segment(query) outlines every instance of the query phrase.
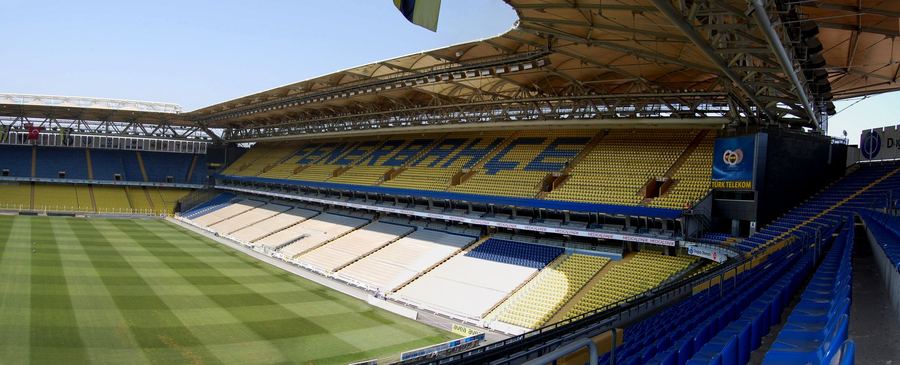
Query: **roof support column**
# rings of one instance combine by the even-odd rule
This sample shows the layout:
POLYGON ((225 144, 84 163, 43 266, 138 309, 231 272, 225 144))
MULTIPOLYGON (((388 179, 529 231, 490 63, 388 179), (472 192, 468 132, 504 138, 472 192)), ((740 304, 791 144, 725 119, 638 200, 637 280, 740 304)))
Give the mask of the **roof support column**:
POLYGON ((776 33, 766 11, 762 0, 749 0, 754 8, 753 15, 755 19, 764 33, 770 47, 776 54, 782 67, 782 71, 788 76, 796 91, 803 105, 807 110, 808 115, 817 127, 823 127, 819 123, 816 111, 812 106, 806 90, 800 82, 797 73, 792 66, 793 64, 781 40, 776 33))

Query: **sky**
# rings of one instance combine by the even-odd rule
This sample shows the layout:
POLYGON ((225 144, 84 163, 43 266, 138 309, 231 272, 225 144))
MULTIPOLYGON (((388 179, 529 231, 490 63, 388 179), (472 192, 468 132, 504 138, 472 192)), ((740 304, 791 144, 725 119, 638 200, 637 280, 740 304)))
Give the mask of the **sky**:
MULTIPOLYGON (((188 111, 245 95, 352 67, 404 55, 497 35, 511 28, 516 20, 514 11, 500 0, 443 0, 437 34, 406 22, 390 0, 334 0, 320 1, 274 0, 258 1, 208 0, 135 2, 131 1, 68 1, 0 0, 4 41, 0 51, 0 92, 53 95, 83 96, 179 103, 188 111)), ((899 124, 896 105, 900 105, 900 92, 835 103, 839 113, 830 119, 829 135, 840 136, 846 129, 852 143, 857 143, 862 129, 899 124)))

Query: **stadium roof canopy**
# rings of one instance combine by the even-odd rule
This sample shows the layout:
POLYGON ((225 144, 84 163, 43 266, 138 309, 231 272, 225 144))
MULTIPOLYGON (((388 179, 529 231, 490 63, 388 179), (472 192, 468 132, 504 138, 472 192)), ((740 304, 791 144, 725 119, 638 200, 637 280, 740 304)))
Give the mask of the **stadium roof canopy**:
POLYGON ((204 128, 224 128, 226 140, 254 140, 320 133, 510 122, 539 124, 548 121, 588 124, 683 124, 706 120, 712 123, 781 123, 796 127, 822 128, 834 110, 831 100, 896 90, 900 56, 895 43, 900 27, 900 1, 890 0, 506 0, 520 19, 510 31, 494 37, 423 52, 356 67, 234 99, 187 113, 169 115, 174 124, 195 123, 204 128))
POLYGON ((123 121, 127 120, 156 121, 179 119, 186 123, 185 119, 176 117, 183 111, 180 105, 169 103, 83 97, 18 94, 0 93, 0 115, 13 115, 17 114, 31 118, 53 117, 60 119, 115 120, 123 121))
POLYGON ((0 93, 0 124, 21 131, 33 126, 49 130, 69 129, 82 134, 136 136, 169 139, 218 139, 215 134, 185 118, 180 105, 168 103, 84 97, 17 94, 0 93))
POLYGON ((819 1, 796 1, 804 19, 816 23, 820 29, 818 37, 823 46, 823 53, 826 63, 825 69, 828 73, 834 96, 838 99, 868 95, 900 89, 898 78, 900 74, 900 44, 897 39, 900 34, 900 1, 892 0, 821 0, 819 1))

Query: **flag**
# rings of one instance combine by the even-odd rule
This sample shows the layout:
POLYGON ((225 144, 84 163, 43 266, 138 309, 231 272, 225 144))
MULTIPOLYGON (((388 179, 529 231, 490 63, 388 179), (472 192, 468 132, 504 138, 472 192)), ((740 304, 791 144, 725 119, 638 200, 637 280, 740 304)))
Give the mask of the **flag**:
POLYGON ((30 123, 26 125, 28 132, 28 140, 36 141, 39 138, 40 132, 43 128, 39 127, 35 127, 31 124, 30 123))
POLYGON ((436 32, 440 8, 441 0, 394 0, 394 4, 406 19, 415 24, 436 32))

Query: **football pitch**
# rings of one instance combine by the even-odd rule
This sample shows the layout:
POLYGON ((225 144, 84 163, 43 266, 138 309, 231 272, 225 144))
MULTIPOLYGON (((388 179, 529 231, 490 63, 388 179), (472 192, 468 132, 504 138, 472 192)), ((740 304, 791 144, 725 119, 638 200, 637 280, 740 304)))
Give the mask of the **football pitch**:
POLYGON ((363 302, 272 267, 173 224, 160 220, 97 219, 50 217, 0 216, 0 364, 81 364, 272 364, 276 363, 333 364, 388 357, 407 350, 447 341, 457 336, 367 305, 363 302))

